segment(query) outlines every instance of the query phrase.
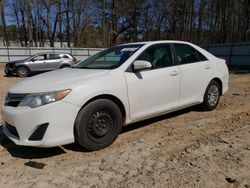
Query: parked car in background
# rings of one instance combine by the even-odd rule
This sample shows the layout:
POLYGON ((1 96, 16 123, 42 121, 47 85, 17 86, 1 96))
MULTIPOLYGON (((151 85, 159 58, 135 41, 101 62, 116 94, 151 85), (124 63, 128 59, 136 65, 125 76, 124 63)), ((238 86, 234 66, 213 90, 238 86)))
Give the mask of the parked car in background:
POLYGON ((46 73, 23 80, 10 89, 3 103, 3 115, 4 123, 3 130, 6 136, 19 145, 43 147, 50 147, 72 143, 76 141, 89 150, 97 150, 108 146, 116 139, 120 132, 122 126, 146 119, 175 111, 198 104, 205 110, 212 110, 216 108, 220 98, 228 89, 228 81, 229 77, 228 70, 225 60, 218 58, 201 48, 191 43, 179 41, 153 41, 119 45, 102 51, 77 64, 70 69, 64 69, 46 73))
POLYGON ((5 73, 7 76, 14 75, 14 74, 20 77, 24 77, 28 76, 33 73, 49 71, 53 70, 67 67, 71 67, 73 65, 77 62, 77 59, 71 55, 66 53, 40 53, 23 60, 13 61, 6 64, 5 69, 5 73))

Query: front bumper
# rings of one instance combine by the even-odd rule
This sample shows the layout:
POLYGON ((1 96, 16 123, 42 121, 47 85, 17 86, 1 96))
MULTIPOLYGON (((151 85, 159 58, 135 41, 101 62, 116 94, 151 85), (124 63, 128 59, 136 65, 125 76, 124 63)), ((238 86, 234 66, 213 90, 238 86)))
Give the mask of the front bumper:
POLYGON ((4 123, 3 130, 6 136, 10 139, 16 144, 26 146, 46 147, 50 147, 62 145, 72 143, 74 142, 74 122, 78 112, 80 110, 78 106, 63 101, 59 101, 54 103, 35 108, 25 107, 17 107, 3 106, 3 117, 4 123), (31 140, 33 133, 37 131, 41 125, 47 125, 47 126, 40 140, 31 140), (15 128, 17 133, 15 135, 15 128))
POLYGON ((16 69, 15 66, 8 64, 6 64, 5 69, 5 74, 7 75, 11 75, 16 73, 16 69))

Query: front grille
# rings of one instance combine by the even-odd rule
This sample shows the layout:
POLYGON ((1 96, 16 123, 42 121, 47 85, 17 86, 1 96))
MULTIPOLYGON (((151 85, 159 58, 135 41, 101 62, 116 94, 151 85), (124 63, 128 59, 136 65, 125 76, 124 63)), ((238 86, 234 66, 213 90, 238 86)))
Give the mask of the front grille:
POLYGON ((7 123, 5 123, 6 126, 9 132, 19 139, 19 135, 16 128, 13 126, 7 123))
POLYGON ((15 68, 13 64, 9 64, 7 63, 5 67, 5 70, 9 71, 10 70, 11 71, 15 69, 13 68, 15 68))
POLYGON ((21 101, 27 94, 16 94, 8 93, 5 99, 5 104, 3 105, 8 106, 17 107, 21 101))
POLYGON ((30 141, 38 141, 42 140, 43 137, 49 124, 50 123, 47 123, 40 125, 33 133, 28 139, 30 141))

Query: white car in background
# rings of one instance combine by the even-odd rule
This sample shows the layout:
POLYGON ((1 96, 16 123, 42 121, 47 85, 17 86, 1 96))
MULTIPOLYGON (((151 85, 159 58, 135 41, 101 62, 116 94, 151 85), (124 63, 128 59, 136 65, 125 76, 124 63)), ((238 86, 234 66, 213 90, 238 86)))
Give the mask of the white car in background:
POLYGON ((32 77, 20 82, 10 89, 3 104, 4 131, 5 135, 18 145, 45 147, 50 147, 72 143, 76 141, 84 147, 90 150, 97 150, 112 144, 119 134, 122 126, 156 116, 199 104, 206 110, 213 110, 217 105, 221 95, 227 91, 229 75, 225 60, 216 57, 199 47, 191 43, 179 41, 152 41, 119 45, 102 51, 70 68, 63 69, 46 73, 32 77))

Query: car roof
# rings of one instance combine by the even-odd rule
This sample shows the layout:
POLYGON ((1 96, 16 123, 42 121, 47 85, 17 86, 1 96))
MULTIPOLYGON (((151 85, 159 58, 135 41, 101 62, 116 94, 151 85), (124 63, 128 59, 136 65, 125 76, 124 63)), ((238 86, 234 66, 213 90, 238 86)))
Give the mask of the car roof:
POLYGON ((167 43, 180 43, 187 44, 191 44, 190 42, 177 40, 160 40, 156 41, 149 41, 135 42, 129 43, 119 44, 122 45, 134 45, 139 44, 137 45, 143 44, 141 45, 152 44, 167 43))
POLYGON ((43 53, 38 53, 31 56, 41 55, 48 54, 58 54, 59 55, 64 54, 72 56, 72 55, 68 53, 64 53, 52 52, 41 52, 43 53))

